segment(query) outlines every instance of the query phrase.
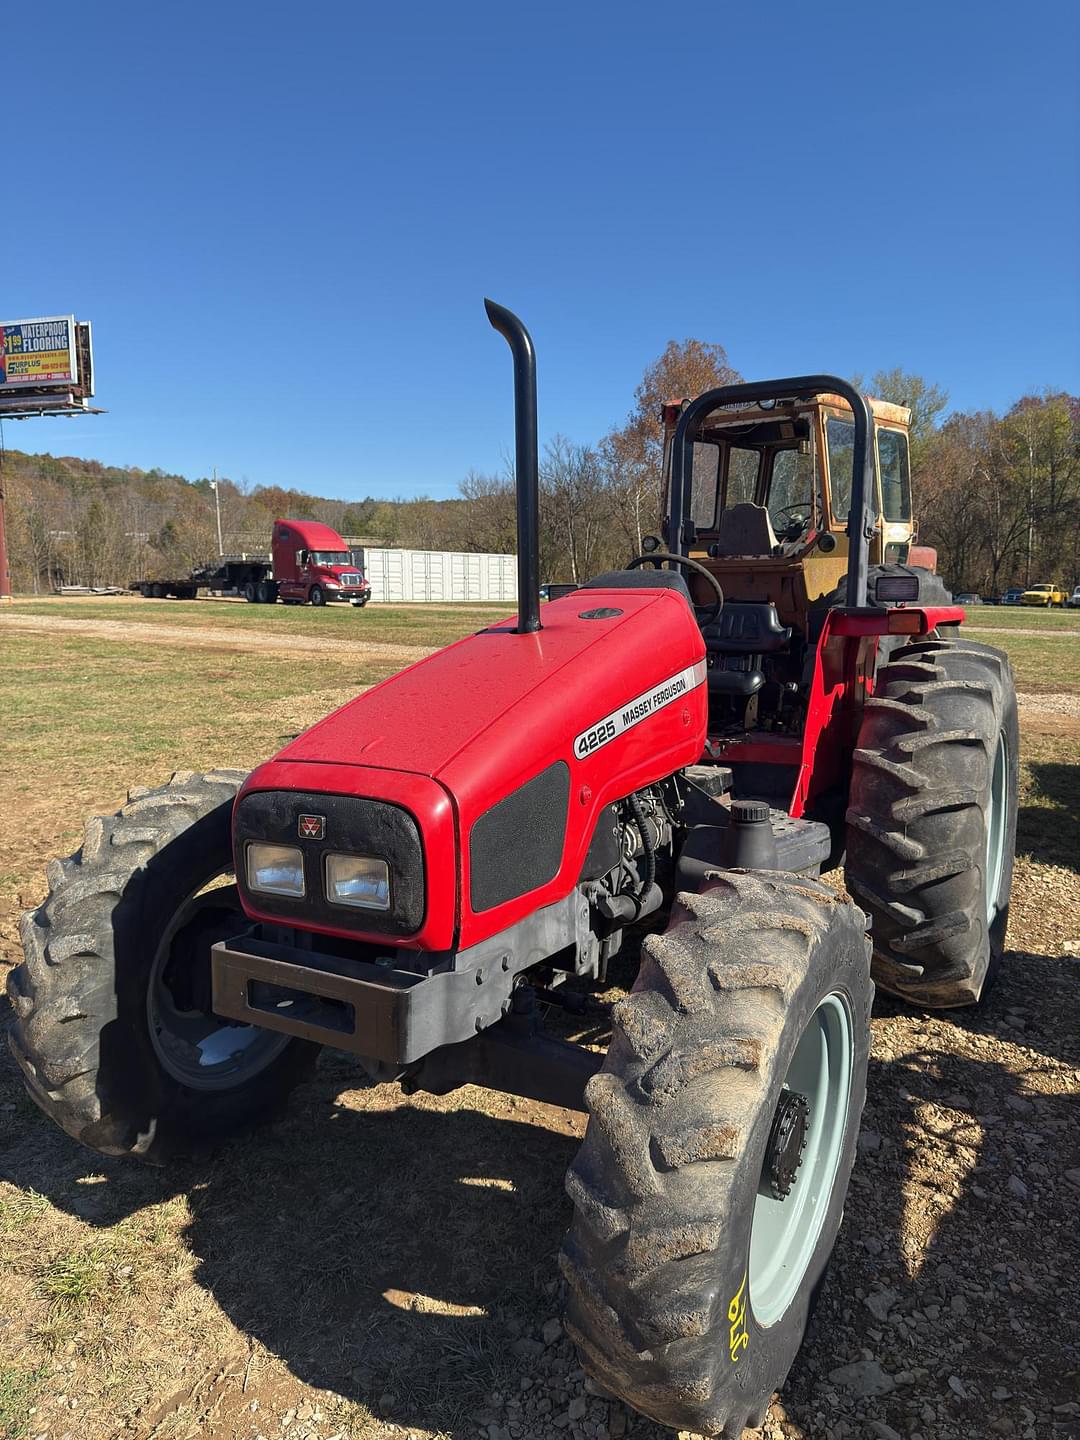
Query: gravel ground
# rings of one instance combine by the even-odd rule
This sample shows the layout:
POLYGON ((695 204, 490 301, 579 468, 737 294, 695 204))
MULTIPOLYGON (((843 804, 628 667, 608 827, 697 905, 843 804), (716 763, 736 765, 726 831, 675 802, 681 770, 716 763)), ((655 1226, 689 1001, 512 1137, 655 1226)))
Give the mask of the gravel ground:
POLYGON ((1034 714, 1052 714, 1080 718, 1080 696, 1066 693, 1034 694, 1018 692, 1017 699, 1020 708, 1034 714))
MULTIPOLYGON (((856 1169, 841 1234, 808 1341, 761 1431, 745 1432, 747 1440, 969 1440, 999 1436, 1030 1440, 1080 1436, 1080 1292, 1076 1219, 1080 1196, 1080 964, 1063 957, 1013 952, 998 986, 977 1014, 925 1015, 879 999, 873 1024, 873 1053, 856 1169)), ((242 1440, 331 1440, 447 1436, 455 1440, 663 1440, 671 1434, 612 1401, 586 1378, 559 1322, 562 1294, 550 1257, 524 1232, 521 1258, 536 1274, 533 1305, 490 1305, 473 1363, 483 1369, 497 1353, 500 1385, 447 1428, 416 1424, 408 1357, 417 1358, 417 1316, 385 1311, 347 1380, 318 1394, 269 1383, 253 1387, 256 1398, 189 1432, 242 1440), (359 1401, 364 1420, 342 1426, 334 1401, 347 1388, 359 1401)), ((580 1134, 580 1116, 471 1091, 462 1098, 491 1112, 512 1105, 518 1120, 580 1134)), ((375 1105, 400 1106, 387 1086, 342 1097, 359 1119, 375 1105)), ((537 1200, 512 1159, 503 1184, 527 1206, 537 1200)), ((411 1281, 409 1305, 433 1305, 411 1290, 445 1294, 454 1288, 431 1272, 425 1286, 411 1281)), ((414 1098, 435 1125, 451 1123, 431 1097, 414 1098)), ((424 1348, 421 1368, 435 1364, 435 1351, 424 1348)))
MULTIPOLYGON (((977 1016, 914 1015, 883 999, 877 1006, 868 1100, 845 1222, 812 1331, 784 1391, 760 1433, 767 1440, 942 1439, 989 1436, 1080 1437, 1080 1296, 1077 1216, 1080 1186, 1080 964, 1015 954, 998 989, 977 1016)), ((651 1440, 667 1434, 593 1392, 563 1337, 555 1305, 540 1332, 511 1341, 523 1365, 517 1394, 493 1395, 490 1409, 474 1416, 477 1436, 489 1440, 633 1436, 651 1440)))

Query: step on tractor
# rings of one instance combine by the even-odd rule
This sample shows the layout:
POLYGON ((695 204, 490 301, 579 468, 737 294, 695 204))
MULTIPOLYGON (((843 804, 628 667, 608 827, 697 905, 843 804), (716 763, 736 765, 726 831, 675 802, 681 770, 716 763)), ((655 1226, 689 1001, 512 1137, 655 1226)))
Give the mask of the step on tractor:
POLYGON ((840 1225, 865 1095, 873 983, 921 1008, 975 1005, 1001 962, 1012 872, 1017 798, 1017 712, 1011 668, 1002 652, 960 637, 963 612, 914 552, 905 409, 869 401, 841 378, 819 375, 721 387, 665 410, 666 522, 624 569, 604 574, 540 607, 535 359, 529 332, 509 310, 486 304, 515 361, 519 613, 420 661, 317 723, 252 773, 177 774, 162 788, 136 791, 116 815, 90 820, 79 852, 48 867, 49 898, 23 921, 25 961, 12 972, 13 1048, 34 1100, 71 1135, 96 1151, 163 1162, 275 1113, 326 1045, 356 1054, 372 1078, 440 1095, 469 1082, 587 1111, 587 1133, 565 1179, 572 1213, 561 1255, 568 1331, 588 1372, 614 1397, 673 1428, 733 1436, 758 1423, 795 1358, 840 1225), (586 1014, 610 1036, 606 1049, 544 1028, 559 1013, 586 1014), (641 962, 630 992, 605 1005, 611 959, 637 945, 641 962))

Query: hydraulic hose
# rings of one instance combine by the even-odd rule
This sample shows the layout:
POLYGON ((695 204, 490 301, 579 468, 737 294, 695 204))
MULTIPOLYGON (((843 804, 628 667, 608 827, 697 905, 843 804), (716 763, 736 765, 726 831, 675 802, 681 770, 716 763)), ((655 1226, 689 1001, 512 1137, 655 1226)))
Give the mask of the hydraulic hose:
POLYGON ((647 821, 639 794, 635 792, 628 797, 628 803, 640 836, 646 860, 646 874, 639 892, 639 903, 649 895, 656 878, 656 852, 654 842, 649 832, 647 821))

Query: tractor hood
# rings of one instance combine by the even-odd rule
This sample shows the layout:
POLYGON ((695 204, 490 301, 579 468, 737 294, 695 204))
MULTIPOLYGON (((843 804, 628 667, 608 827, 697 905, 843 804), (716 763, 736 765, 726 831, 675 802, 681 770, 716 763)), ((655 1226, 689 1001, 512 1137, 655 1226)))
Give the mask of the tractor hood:
MULTIPOLYGON (((680 590, 635 587, 582 590, 543 606, 543 629, 519 634, 510 620, 475 634, 413 665, 316 724, 248 778, 237 809, 252 792, 299 792, 314 811, 317 794, 351 795, 406 808, 419 826, 428 891, 422 926, 393 940, 432 949, 456 928, 459 944, 473 944, 537 907, 565 897, 576 884, 599 814, 610 803, 699 759, 704 744, 707 712, 704 643, 692 609, 680 590), (440 894, 454 892, 455 917, 433 901, 433 876, 440 894), (436 814, 443 805, 453 820, 453 846, 436 814)), ((362 916, 347 916, 343 924, 322 913, 310 927, 355 935, 362 916)))

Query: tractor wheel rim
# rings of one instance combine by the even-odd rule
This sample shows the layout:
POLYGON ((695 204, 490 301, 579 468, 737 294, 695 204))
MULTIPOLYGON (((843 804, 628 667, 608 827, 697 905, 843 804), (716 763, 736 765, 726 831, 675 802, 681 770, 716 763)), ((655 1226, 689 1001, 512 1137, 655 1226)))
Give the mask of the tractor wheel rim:
MULTIPOLYGON (((185 1005, 174 992, 168 975, 174 944, 185 928, 197 920, 200 910, 209 908, 215 896, 222 894, 221 881, 233 878, 231 869, 212 877, 177 910, 154 955, 147 990, 147 1022, 154 1053, 167 1074, 182 1085, 200 1091, 217 1091, 237 1088, 263 1071, 284 1051, 293 1037, 283 1033, 223 1020, 211 1013, 185 1005)), ((248 924, 237 906, 238 913, 233 934, 248 924)))
POLYGON ((767 1156, 755 1201, 748 1263, 749 1301, 757 1323, 765 1328, 782 1318, 801 1289, 828 1213, 848 1129, 851 1081, 854 1056, 853 1029, 848 1002, 840 992, 833 992, 821 1001, 799 1038, 784 1081, 780 1105, 784 1104, 784 1092, 802 1097, 808 1110, 801 1161, 784 1198, 776 1198, 767 1156))
POLYGON ((1001 730, 995 752, 987 818, 986 885, 987 923, 992 925, 1000 909, 998 903, 1005 857, 1008 814, 1007 792, 1008 788, 1008 747, 1005 732, 1001 730))

